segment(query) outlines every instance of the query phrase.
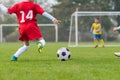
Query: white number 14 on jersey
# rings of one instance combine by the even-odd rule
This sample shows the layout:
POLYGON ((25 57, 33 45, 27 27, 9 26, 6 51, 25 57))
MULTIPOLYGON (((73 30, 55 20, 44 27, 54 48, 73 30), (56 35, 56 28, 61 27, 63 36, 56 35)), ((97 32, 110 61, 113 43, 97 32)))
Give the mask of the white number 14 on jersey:
POLYGON ((31 20, 33 19, 33 11, 31 10, 30 9, 25 17, 25 12, 24 11, 20 11, 21 14, 21 18, 22 17, 20 22, 23 23, 25 22, 25 18, 31 20))

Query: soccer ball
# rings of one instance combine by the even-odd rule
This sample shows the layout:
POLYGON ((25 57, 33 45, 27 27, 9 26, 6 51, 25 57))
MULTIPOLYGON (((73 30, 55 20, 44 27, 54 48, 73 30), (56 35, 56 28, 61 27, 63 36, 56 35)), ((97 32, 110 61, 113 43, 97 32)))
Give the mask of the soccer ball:
POLYGON ((70 50, 66 48, 61 48, 57 51, 57 55, 58 59, 62 60, 60 61, 65 61, 69 59, 70 59, 71 55, 70 50))
POLYGON ((120 52, 115 52, 114 54, 119 57, 120 57, 120 52))

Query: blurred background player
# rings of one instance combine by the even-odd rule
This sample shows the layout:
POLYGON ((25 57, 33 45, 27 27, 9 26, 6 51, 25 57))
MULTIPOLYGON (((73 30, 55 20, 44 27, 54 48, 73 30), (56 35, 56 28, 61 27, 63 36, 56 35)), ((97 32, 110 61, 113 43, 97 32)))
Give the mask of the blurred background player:
POLYGON ((93 35, 95 46, 96 49, 98 46, 98 42, 100 41, 102 47, 104 47, 104 40, 102 38, 102 27, 100 22, 100 18, 96 18, 94 19, 94 23, 93 23, 91 28, 91 32, 93 32, 93 35))
POLYGON ((0 8, 2 11, 2 12, 6 13, 11 14, 15 13, 17 17, 19 25, 19 30, 20 36, 19 40, 23 41, 24 42, 24 46, 18 49, 18 50, 12 57, 12 61, 17 61, 18 57, 29 48, 29 41, 32 40, 37 40, 36 42, 38 47, 38 51, 41 52, 42 52, 42 50, 46 43, 38 26, 37 23, 36 15, 39 14, 46 17, 51 20, 52 20, 54 24, 59 24, 60 22, 60 20, 58 20, 48 13, 37 4, 34 3, 34 0, 25 0, 21 2, 16 4, 12 7, 11 8, 7 8, 2 4, 0 4, 0 8))
POLYGON ((116 31, 120 31, 120 15, 118 15, 117 20, 117 24, 113 26, 115 26, 113 29, 114 33, 116 31), (117 28, 117 26, 118 26, 118 27, 117 28))
POLYGON ((120 26, 116 27, 114 27, 113 29, 114 33, 116 31, 120 31, 120 26))
POLYGON ((113 25, 115 26, 113 29, 114 33, 116 31, 120 31, 120 15, 118 15, 117 20, 117 24, 113 25))

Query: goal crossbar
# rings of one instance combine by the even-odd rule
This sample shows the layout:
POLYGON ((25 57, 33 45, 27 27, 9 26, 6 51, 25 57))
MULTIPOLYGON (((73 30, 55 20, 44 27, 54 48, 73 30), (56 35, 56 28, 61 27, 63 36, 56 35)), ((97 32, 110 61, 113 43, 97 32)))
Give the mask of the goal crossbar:
MULTIPOLYGON (((6 27, 18 27, 20 25, 18 24, 1 24, 0 27, 0 41, 2 44, 3 40, 3 29, 4 25, 6 27)), ((54 24, 39 24, 37 25, 41 27, 44 26, 50 26, 55 28, 55 42, 58 42, 58 25, 54 24)))
POLYGON ((76 16, 77 13, 77 16, 115 16, 120 15, 120 12, 118 11, 101 11, 103 12, 97 11, 79 11, 81 12, 77 11, 73 13, 72 16, 76 16))
POLYGON ((82 17, 87 16, 116 16, 120 15, 120 12, 118 11, 80 11, 76 10, 71 16, 70 26, 69 37, 69 41, 68 46, 71 47, 73 46, 76 47, 78 46, 78 31, 79 33, 78 28, 78 17, 80 17, 84 16, 82 17), (74 21, 75 26, 74 24, 75 30, 75 45, 71 45, 72 41, 71 43, 72 32, 73 24, 73 19, 74 21))

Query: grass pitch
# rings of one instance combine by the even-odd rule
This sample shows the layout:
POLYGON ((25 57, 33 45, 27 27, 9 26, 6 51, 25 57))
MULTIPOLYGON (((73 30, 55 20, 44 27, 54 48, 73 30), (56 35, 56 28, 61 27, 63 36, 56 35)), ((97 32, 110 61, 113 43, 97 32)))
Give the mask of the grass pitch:
POLYGON ((22 55, 20 57, 17 62, 10 62, 11 56, 18 48, 22 46, 22 44, 20 43, 1 43, 0 46, 0 80, 120 80, 120 58, 113 55, 115 54, 112 54, 116 51, 120 51, 120 47, 116 47, 98 48, 86 47, 70 48, 72 55, 71 59, 68 61, 63 62, 58 60, 56 56, 56 54, 57 50, 61 47, 67 46, 67 44, 65 43, 48 43, 45 48, 43 54, 39 54, 37 51, 37 47, 35 44, 31 44, 31 46, 29 50, 22 55))

